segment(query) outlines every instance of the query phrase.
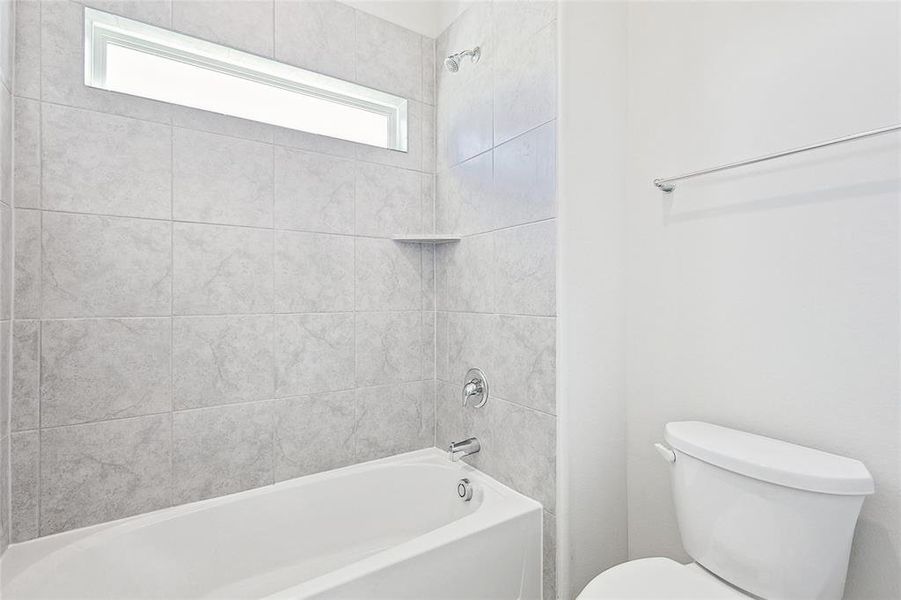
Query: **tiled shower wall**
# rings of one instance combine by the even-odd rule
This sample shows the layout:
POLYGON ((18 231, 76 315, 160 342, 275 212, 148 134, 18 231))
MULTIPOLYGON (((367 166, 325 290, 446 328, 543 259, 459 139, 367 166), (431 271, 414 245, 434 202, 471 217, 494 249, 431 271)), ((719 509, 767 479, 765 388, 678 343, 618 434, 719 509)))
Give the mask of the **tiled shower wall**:
POLYGON ((0 4, 0 556, 10 543, 10 387, 9 383, 12 282, 12 249, 13 245, 12 202, 12 63, 13 0, 2 0, 0 4))
POLYGON ((503 482, 540 501, 545 506, 545 598, 555 598, 556 458, 555 327, 556 181, 556 5, 552 2, 504 2, 472 4, 437 40, 438 66, 438 191, 436 211, 437 231, 463 234, 460 244, 439 245, 436 257, 437 311, 437 442, 441 445, 475 435, 482 441, 482 449, 471 462, 503 482), (460 391, 467 368, 482 367, 490 383, 491 399, 483 409, 461 408, 460 391), (440 68, 443 56, 478 45, 482 48, 482 58, 476 65, 465 60, 456 74, 440 68))
POLYGON ((17 3, 15 84, 16 208, 14 359, 12 422, 12 540, 19 541, 434 444, 434 254, 431 250, 388 240, 392 234, 430 231, 434 224, 434 41, 336 2, 151 0, 91 2, 92 6, 405 96, 410 100, 410 152, 401 154, 84 87, 82 80, 82 4, 61 0, 17 3))

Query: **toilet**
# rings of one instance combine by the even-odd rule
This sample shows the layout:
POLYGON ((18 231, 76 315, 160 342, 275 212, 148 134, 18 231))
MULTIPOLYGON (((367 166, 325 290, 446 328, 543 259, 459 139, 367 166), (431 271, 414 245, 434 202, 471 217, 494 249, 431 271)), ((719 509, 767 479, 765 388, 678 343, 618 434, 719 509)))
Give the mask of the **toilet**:
POLYGON ((594 578, 578 596, 578 600, 731 599, 798 600, 838 600, 842 598, 854 529, 865 497, 875 492, 873 480, 865 466, 858 461, 782 441, 702 422, 688 421, 666 424, 664 444, 656 444, 657 451, 671 464, 673 497, 683 546, 694 562, 686 565, 662 557, 633 560, 608 569, 594 578))

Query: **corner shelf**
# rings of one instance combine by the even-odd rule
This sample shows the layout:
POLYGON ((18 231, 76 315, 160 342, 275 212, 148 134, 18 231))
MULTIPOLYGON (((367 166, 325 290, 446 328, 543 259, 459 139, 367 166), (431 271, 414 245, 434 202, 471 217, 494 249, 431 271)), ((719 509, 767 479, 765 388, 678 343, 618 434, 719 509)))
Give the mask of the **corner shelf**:
POLYGON ((396 235, 391 237, 394 241, 407 243, 434 244, 451 243, 460 241, 461 237, 456 235, 448 234, 417 234, 415 235, 396 235))

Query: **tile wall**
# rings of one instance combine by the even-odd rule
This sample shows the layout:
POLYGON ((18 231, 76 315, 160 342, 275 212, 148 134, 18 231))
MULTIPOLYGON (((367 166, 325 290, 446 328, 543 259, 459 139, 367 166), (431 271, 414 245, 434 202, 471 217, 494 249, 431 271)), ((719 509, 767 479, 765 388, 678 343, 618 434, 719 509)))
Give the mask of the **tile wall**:
MULTIPOLYGON (((392 234, 432 231, 434 223, 435 131, 434 41, 336 2, 158 0, 90 2, 92 6, 401 95, 410 99, 409 153, 398 153, 84 87, 82 80, 82 4, 66 0, 17 2, 14 102, 16 155, 15 317, 11 327, 15 355, 12 382, 12 541, 18 541, 257 486, 434 444, 434 252, 389 240, 392 234)), ((0 217, 5 229, 12 208, 3 194, 0 217)), ((3 311, 3 332, 9 328, 8 302, 3 311)))
POLYGON ((556 480, 555 290, 556 230, 556 3, 550 2, 473 3, 437 40, 437 231, 463 234, 461 243, 438 246, 436 257, 437 323, 437 444, 479 436, 483 450, 469 461, 510 486, 540 501, 545 506, 545 598, 555 598, 556 480), (460 409, 460 392, 465 372, 471 367, 482 367, 490 383, 491 399, 483 409, 460 409), (479 45, 483 56, 476 65, 465 60, 456 74, 440 68, 443 56, 479 45))
POLYGON ((12 38, 14 11, 12 0, 2 0, 0 4, 0 556, 10 543, 11 520, 10 515, 10 376, 11 345, 12 291, 13 208, 12 193, 12 115, 13 45, 12 38))

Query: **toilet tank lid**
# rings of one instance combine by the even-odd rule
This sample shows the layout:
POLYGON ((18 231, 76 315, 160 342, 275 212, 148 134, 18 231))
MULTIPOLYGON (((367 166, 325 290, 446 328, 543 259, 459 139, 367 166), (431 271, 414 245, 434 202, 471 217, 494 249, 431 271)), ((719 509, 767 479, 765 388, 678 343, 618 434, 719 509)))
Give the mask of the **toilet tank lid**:
POLYGON ((756 479, 792 488, 822 493, 842 495, 868 495, 874 492, 873 479, 864 464, 859 461, 771 438, 697 421, 669 422, 665 428, 665 439, 673 448, 715 466, 756 479))

